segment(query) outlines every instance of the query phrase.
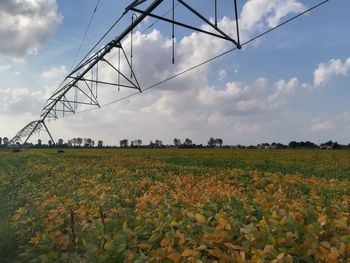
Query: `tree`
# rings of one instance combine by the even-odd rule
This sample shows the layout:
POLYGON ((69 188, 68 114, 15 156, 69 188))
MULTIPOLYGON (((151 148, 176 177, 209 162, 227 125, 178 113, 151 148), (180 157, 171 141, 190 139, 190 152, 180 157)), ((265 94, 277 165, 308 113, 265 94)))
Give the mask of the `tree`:
POLYGON ((162 140, 160 140, 156 139, 155 142, 155 146, 158 147, 162 147, 162 144, 163 146, 162 140))
POLYGON ((98 142, 98 147, 101 148, 103 147, 103 142, 104 141, 100 140, 98 142))
POLYGON ((40 139, 38 139, 38 143, 37 143, 39 147, 42 146, 42 140, 40 139))
POLYGON ((136 147, 140 147, 142 144, 142 140, 140 139, 136 139, 132 141, 132 146, 136 147))
POLYGON ((75 147, 77 144, 77 138, 73 138, 72 141, 73 146, 75 147))
POLYGON ((178 138, 174 138, 173 143, 174 141, 174 146, 177 147, 181 146, 181 140, 178 138))
POLYGON ((52 145, 52 140, 49 140, 48 143, 49 147, 53 146, 52 145))
POLYGON ((0 147, 2 144, 2 138, 0 136, 0 147))
POLYGON ((76 139, 76 142, 79 147, 81 147, 82 143, 83 143, 83 139, 79 137, 79 138, 76 139))
POLYGON ((291 141, 288 145, 289 147, 295 149, 297 146, 297 142, 295 141, 291 141))
POLYGON ((192 146, 192 140, 188 138, 186 138, 185 141, 185 145, 188 146, 192 146))
POLYGON ((128 139, 124 139, 120 141, 120 147, 124 147, 124 148, 128 147, 128 139))
POLYGON ((92 143, 92 139, 90 138, 84 138, 84 147, 91 147, 92 143))
POLYGON ((216 140, 216 144, 220 146, 218 147, 222 147, 223 141, 221 138, 217 138, 216 140))
POLYGON ((208 142, 208 147, 215 147, 216 142, 214 138, 212 137, 211 137, 208 142))
POLYGON ((61 146, 62 146, 64 142, 63 139, 59 138, 61 139, 58 139, 58 145, 61 146))
POLYGON ((8 145, 9 141, 10 140, 6 137, 4 137, 3 140, 3 145, 6 146, 8 145))

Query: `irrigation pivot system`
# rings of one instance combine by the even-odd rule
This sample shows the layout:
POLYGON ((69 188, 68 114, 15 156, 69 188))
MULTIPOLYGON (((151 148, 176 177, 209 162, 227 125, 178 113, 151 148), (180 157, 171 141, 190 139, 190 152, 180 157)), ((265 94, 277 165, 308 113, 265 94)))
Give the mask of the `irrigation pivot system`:
POLYGON ((192 15, 202 20, 203 23, 211 27, 210 31, 176 20, 175 15, 175 0, 134 0, 125 10, 122 17, 132 11, 139 15, 132 14, 132 19, 131 24, 124 29, 118 36, 107 44, 100 50, 89 57, 89 54, 71 71, 60 86, 47 101, 43 109, 39 119, 28 124, 21 130, 10 140, 10 144, 23 143, 25 145, 32 135, 43 130, 47 132, 54 143, 54 140, 48 128, 45 124, 47 120, 60 118, 68 114, 75 114, 78 105, 86 105, 100 107, 98 99, 98 88, 99 84, 115 86, 119 88, 134 89, 141 93, 142 90, 132 66, 133 53, 129 58, 123 47, 122 42, 129 34, 133 35, 133 30, 147 17, 151 17, 172 24, 173 62, 174 64, 174 54, 175 36, 174 29, 175 25, 223 39, 231 42, 236 48, 240 49, 239 31, 237 9, 237 0, 234 0, 234 11, 236 18, 236 25, 237 39, 233 39, 228 33, 219 28, 217 21, 217 0, 215 0, 214 12, 215 14, 215 22, 212 22, 203 15, 188 3, 183 0, 176 0, 176 5, 180 5, 187 9, 192 15), (100 64, 106 64, 117 73, 117 82, 111 82, 103 79, 99 70, 100 64), (171 19, 155 14, 156 9, 164 3, 170 1, 172 15, 171 19), (116 48, 119 55, 118 63, 116 65, 111 63, 105 56, 116 48), (120 65, 122 59, 128 66, 131 74, 122 71, 120 65))
MULTIPOLYGON (((243 43, 240 40, 240 35, 238 14, 237 7, 237 0, 226 0, 233 3, 233 13, 235 21, 235 28, 236 36, 234 37, 224 30, 218 24, 218 0, 214 0, 213 9, 214 19, 209 19, 199 11, 193 5, 194 0, 134 0, 125 10, 121 16, 107 32, 90 51, 72 70, 53 94, 48 99, 42 111, 39 119, 28 124, 22 129, 10 140, 9 145, 21 144, 26 144, 31 136, 42 131, 46 131, 54 144, 55 142, 46 124, 47 121, 54 120, 79 113, 77 110, 79 106, 85 106, 94 108, 108 105, 112 103, 100 105, 98 94, 99 86, 113 86, 118 88, 118 90, 123 89, 136 90, 131 96, 152 88, 181 75, 224 55, 234 50, 240 49, 245 45, 314 9, 331 0, 324 0, 305 11, 262 33, 243 43), (148 17, 153 18, 159 21, 171 24, 172 36, 172 63, 175 63, 175 26, 184 28, 230 42, 232 43, 232 48, 210 59, 148 87, 141 87, 135 71, 133 67, 133 37, 134 29, 148 17), (131 13, 131 23, 112 40, 106 44, 99 50, 92 53, 114 26, 126 15, 131 13), (177 7, 181 7, 192 17, 202 22, 202 26, 197 27, 180 19, 176 19, 175 10, 177 7), (130 34, 131 38, 131 49, 128 55, 122 43, 130 34), (115 81, 111 81, 103 74, 106 69, 114 72, 116 76, 115 81), (165 5, 172 6, 165 15, 157 15, 157 11, 164 9, 165 5), (112 62, 108 55, 113 50, 117 54, 118 60, 112 62), (170 13, 170 18, 165 17, 170 13)), ((131 97, 129 95, 123 98, 131 97)))

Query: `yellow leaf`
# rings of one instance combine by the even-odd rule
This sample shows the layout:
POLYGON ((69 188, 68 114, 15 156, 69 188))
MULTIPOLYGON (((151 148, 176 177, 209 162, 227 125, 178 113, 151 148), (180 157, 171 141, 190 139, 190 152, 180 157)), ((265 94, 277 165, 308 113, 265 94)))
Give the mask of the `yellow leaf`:
POLYGON ((104 249, 107 250, 112 250, 113 246, 113 243, 111 242, 106 242, 104 245, 104 249))
POLYGON ((182 231, 177 230, 176 233, 176 235, 179 239, 179 244, 180 246, 184 244, 185 242, 185 237, 183 233, 180 232, 182 231))
POLYGON ((162 247, 168 247, 170 245, 170 241, 166 238, 165 238, 160 242, 162 243, 160 243, 162 247))
POLYGON ((131 252, 128 256, 127 258, 127 262, 134 262, 135 255, 131 252))
POLYGON ((31 243, 35 245, 38 245, 41 240, 41 237, 39 233, 35 233, 37 234, 35 236, 31 238, 31 243))
POLYGON ((236 245, 234 245, 231 243, 224 243, 225 246, 231 250, 236 250, 240 251, 241 249, 241 247, 236 245))
POLYGON ((172 221, 170 225, 174 227, 178 227, 178 223, 174 221, 172 221))
POLYGON ((266 190, 269 192, 273 192, 274 188, 274 184, 273 183, 266 186, 266 190))
POLYGON ((322 247, 320 247, 320 251, 323 255, 327 255, 328 254, 328 250, 326 248, 322 247))
POLYGON ((284 225, 287 219, 287 216, 285 216, 279 221, 279 225, 284 225))
POLYGON ((284 258, 285 254, 284 253, 280 253, 277 257, 278 260, 280 260, 284 258))
POLYGON ((337 259, 339 257, 339 253, 337 249, 338 248, 332 247, 330 250, 331 252, 328 256, 329 259, 337 259))
POLYGON ((331 247, 331 244, 325 241, 322 241, 321 244, 322 246, 328 249, 331 247))
POLYGON ((274 210, 271 216, 271 217, 275 219, 277 217, 277 213, 276 210, 274 210))
POLYGON ((196 250, 201 251, 208 249, 207 248, 207 246, 205 245, 201 245, 197 248, 196 249, 196 250))
POLYGON ((289 254, 287 254, 285 258, 285 262, 288 263, 293 263, 294 261, 293 262, 293 257, 289 254))
POLYGON ((246 258, 245 257, 245 253, 246 252, 242 251, 240 253, 241 261, 242 259, 245 263, 246 258))
POLYGON ((166 257, 170 259, 172 260, 172 261, 176 263, 181 261, 181 255, 179 253, 175 252, 172 253, 166 257))
POLYGON ((347 223, 347 219, 345 216, 344 218, 336 219, 333 220, 335 227, 339 229, 348 229, 347 223))
POLYGON ((227 219, 223 216, 220 216, 218 220, 218 223, 224 225, 228 223, 227 219))
POLYGON ((219 248, 215 248, 211 250, 210 249, 209 254, 219 259, 221 259, 223 257, 223 253, 219 248))
POLYGON ((327 219, 327 215, 323 215, 318 218, 318 221, 322 227, 323 226, 326 224, 327 219))
POLYGON ((194 218, 195 217, 193 213, 188 211, 184 213, 187 215, 185 216, 188 216, 190 218, 194 218))
POLYGON ((176 236, 180 239, 184 239, 184 235, 183 232, 182 234, 180 230, 176 230, 176 236))
POLYGON ((346 250, 346 245, 344 243, 340 243, 340 247, 339 252, 342 256, 345 252, 346 250))
POLYGON ((135 234, 134 233, 133 231, 128 228, 126 220, 123 225, 123 230, 126 235, 128 240, 131 240, 135 234))
POLYGON ((56 238, 56 239, 59 245, 63 246, 67 241, 67 238, 65 236, 61 235, 57 237, 56 238))
POLYGON ((222 230, 224 229, 229 230, 231 229, 231 225, 229 224, 227 219, 224 216, 220 216, 218 220, 218 223, 216 227, 217 230, 222 230))
POLYGON ((145 243, 139 243, 141 244, 137 244, 136 247, 140 248, 142 250, 147 250, 149 247, 149 245, 145 243))
POLYGON ((195 216, 195 217, 197 221, 197 223, 202 224, 206 224, 206 218, 201 214, 197 213, 195 216))
POLYGON ((181 255, 181 256, 185 257, 189 257, 194 255, 194 251, 190 249, 186 248, 181 255))
POLYGON ((267 225, 267 223, 265 217, 262 218, 264 219, 261 219, 259 223, 256 225, 259 227, 263 227, 267 225))
POLYGON ((274 246, 272 245, 266 245, 263 251, 264 254, 272 253, 274 250, 274 246))
POLYGON ((286 235, 287 238, 292 238, 296 237, 295 233, 291 232, 287 232, 286 235))

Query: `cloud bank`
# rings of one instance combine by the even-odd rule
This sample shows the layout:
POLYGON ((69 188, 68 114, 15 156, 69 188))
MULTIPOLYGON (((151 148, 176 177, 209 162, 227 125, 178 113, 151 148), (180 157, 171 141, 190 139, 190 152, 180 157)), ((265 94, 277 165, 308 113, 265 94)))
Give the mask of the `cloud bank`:
MULTIPOLYGON (((229 72, 222 68, 218 73, 218 81, 208 80, 212 64, 206 65, 170 81, 150 91, 98 110, 61 120, 53 124, 57 136, 68 138, 79 136, 105 139, 109 144, 116 144, 119 139, 126 138, 132 139, 140 138, 144 141, 157 138, 171 141, 175 137, 185 138, 190 136, 196 143, 205 142, 211 135, 231 139, 230 143, 235 143, 235 138, 240 138, 240 142, 259 143, 265 131, 276 130, 271 135, 271 139, 288 127, 282 127, 280 120, 285 121, 284 105, 308 87, 317 87, 326 83, 336 76, 348 76, 350 60, 334 60, 320 64, 314 72, 313 84, 302 83, 296 75, 283 79, 267 79, 263 77, 244 82, 230 80, 229 72)), ((134 33, 134 70, 143 88, 202 62, 230 48, 230 43, 198 33, 194 33, 177 40, 176 57, 176 65, 171 65, 171 40, 156 29, 147 34, 134 33)), ((243 37, 246 39, 256 33, 274 26, 287 16, 304 10, 305 6, 298 0, 285 1, 281 0, 251 0, 246 2, 240 15, 243 37)), ((43 106, 47 92, 35 93, 25 89, 11 90, 2 91, 1 96, 3 98, 1 111, 9 114, 26 112, 24 105, 28 104, 27 111, 35 112, 43 106)), ((41 75, 41 79, 50 85, 68 72, 64 65, 45 70, 41 75)), ((122 91, 101 85, 99 91, 99 100, 103 104, 126 94, 122 91)), ((334 122, 321 119, 313 119, 305 124, 309 125, 308 133, 332 129, 334 122)), ((103 80, 115 82, 117 78, 116 72, 102 67, 99 68, 103 80)), ((234 21, 224 16, 218 23, 222 29, 234 31, 234 21)), ((110 52, 110 61, 117 66, 117 52, 110 52)), ((28 49, 17 54, 27 54, 33 52, 28 49)), ((128 72, 126 65, 122 65, 123 72, 128 72)), ((54 1, 44 1, 55 6, 54 1)), ((37 1, 44 5, 42 1, 37 1)))
POLYGON ((33 54, 37 53, 39 47, 44 44, 53 33, 62 20, 62 16, 58 14, 58 10, 56 0, 0 0, 0 56, 15 58, 21 58, 29 54, 33 54))
POLYGON ((329 83, 333 78, 341 76, 346 77, 348 77, 350 73, 350 57, 343 62, 342 60, 338 59, 332 59, 326 63, 322 63, 318 65, 317 69, 313 72, 314 78, 314 83, 315 87, 318 87, 323 86, 329 83))

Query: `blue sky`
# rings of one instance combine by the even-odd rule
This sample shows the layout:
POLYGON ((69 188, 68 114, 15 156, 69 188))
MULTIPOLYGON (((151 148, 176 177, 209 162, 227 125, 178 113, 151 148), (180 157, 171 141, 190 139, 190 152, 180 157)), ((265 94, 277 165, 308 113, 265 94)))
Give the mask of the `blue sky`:
MULTIPOLYGON (((220 137, 228 144, 252 144, 277 141, 287 143, 292 140, 310 140, 317 143, 331 139, 346 144, 350 143, 350 110, 348 106, 350 65, 349 0, 331 0, 323 6, 262 38, 199 69, 142 94, 104 108, 49 123, 55 138, 91 137, 96 140, 102 139, 108 144, 115 144, 122 138, 134 139, 141 138, 146 144, 150 140, 160 139, 170 144, 174 137, 190 138, 197 143, 205 143, 209 137, 220 137)), ((26 0, 20 5, 8 0, 0 2, 0 97, 0 137, 11 137, 29 122, 38 118, 47 98, 69 71, 83 35, 97 1, 62 1, 26 0)), ((170 26, 160 22, 148 30, 144 31, 154 20, 150 19, 140 24, 135 33, 138 37, 134 42, 135 55, 134 60, 136 74, 144 87, 207 59, 230 48, 232 44, 176 27, 176 64, 171 66, 170 26)), ((243 41, 270 28, 318 2, 301 0, 249 0, 239 1, 240 24, 243 41)), ((101 0, 79 57, 83 57, 100 37, 121 14, 130 1, 101 0)), ((228 31, 234 30, 234 22, 232 1, 219 1, 219 26, 228 31)), ((187 1, 209 18, 213 17, 213 0, 187 1)), ((100 87, 102 105, 127 93, 117 93, 105 87, 100 87)), ((103 45, 120 33, 131 20, 131 12, 124 18, 105 40, 103 45)), ((176 10, 177 18, 197 26, 204 26, 178 6, 176 10)), ((162 14, 169 9, 171 1, 167 0, 155 13, 162 14)), ((107 69, 104 77, 112 78, 107 69)), ((125 45, 128 53, 128 36, 125 45)), ((112 51, 111 56, 115 63, 115 55, 112 51)))

